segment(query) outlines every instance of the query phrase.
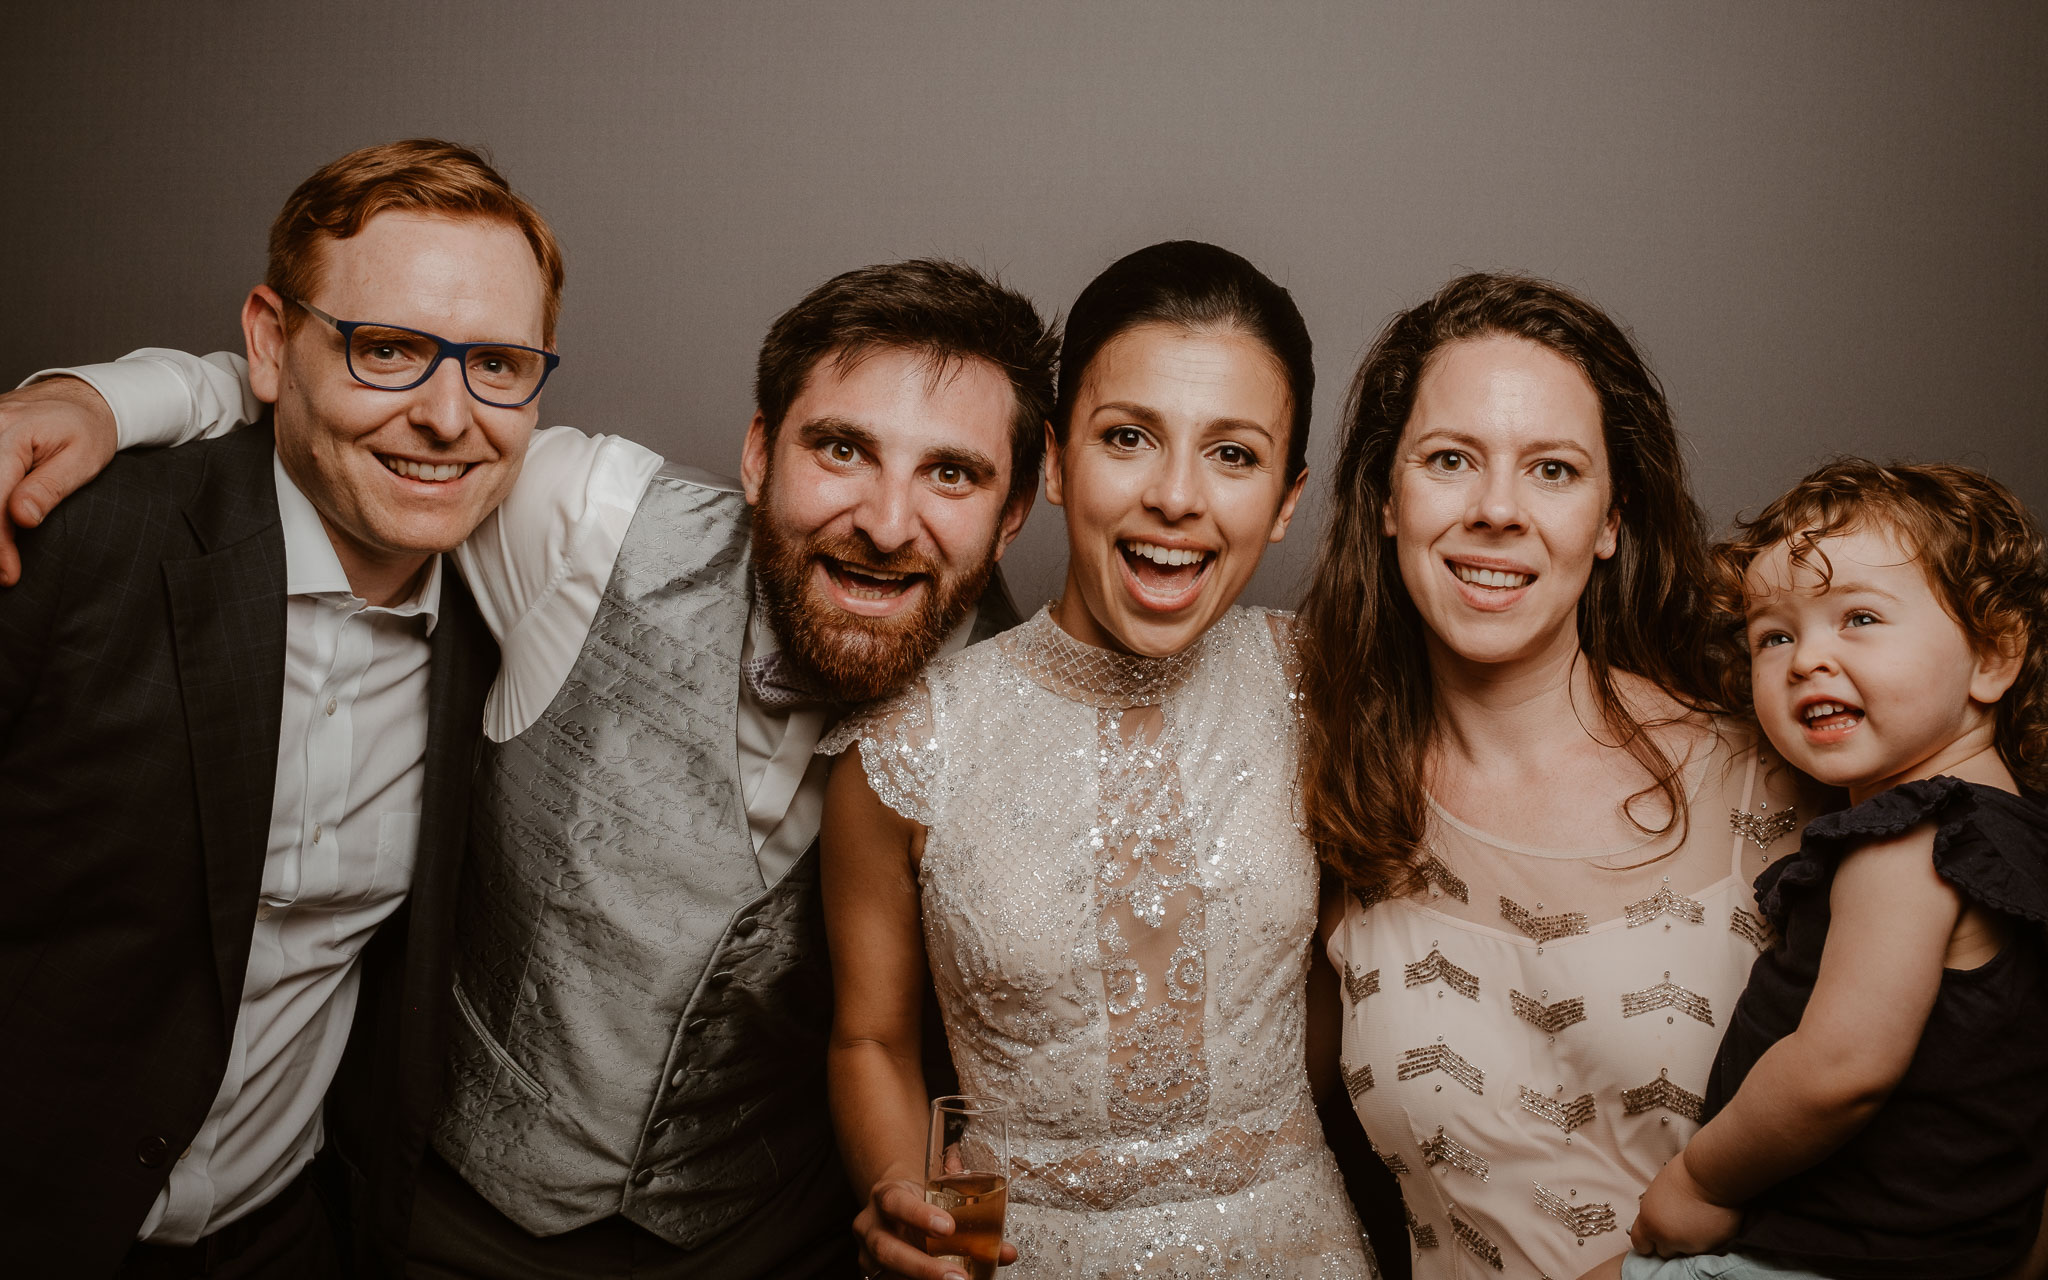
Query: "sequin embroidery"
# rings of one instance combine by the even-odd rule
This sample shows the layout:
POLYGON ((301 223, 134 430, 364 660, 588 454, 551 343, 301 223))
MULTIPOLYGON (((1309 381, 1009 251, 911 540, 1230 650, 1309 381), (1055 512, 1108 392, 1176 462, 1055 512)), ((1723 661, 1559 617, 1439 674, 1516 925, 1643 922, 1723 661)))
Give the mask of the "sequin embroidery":
POLYGON ((1668 915, 1696 924, 1702 923, 1705 918, 1705 905, 1692 898, 1675 894, 1666 885, 1650 898, 1627 904, 1625 910, 1628 927, 1634 928, 1651 923, 1661 916, 1668 915))
POLYGON ((1710 1001, 1706 997, 1670 982, 1670 974, 1667 970, 1661 983, 1640 991, 1621 993, 1622 1014, 1626 1018, 1666 1008, 1673 1008, 1708 1026, 1714 1025, 1710 1001))
POLYGON ((1404 982, 1407 987, 1415 987, 1440 979, 1451 989, 1470 1000, 1478 1001, 1480 993, 1480 982, 1476 975, 1452 963, 1438 950, 1433 950, 1424 959, 1404 966, 1404 982))
POLYGON ((1425 1163, 1431 1166, 1445 1164, 1487 1181, 1490 1176, 1489 1162, 1444 1133, 1443 1126, 1438 1126, 1434 1137, 1417 1141, 1425 1163))
POLYGON ((1528 1111, 1552 1124, 1567 1134, 1593 1121, 1596 1113, 1594 1096, 1589 1092, 1567 1102, 1549 1098, 1526 1086, 1520 1086, 1520 1103, 1528 1111))
POLYGON ((1597 1202, 1573 1206, 1566 1197, 1538 1183, 1532 1182, 1535 1203, 1545 1213, 1561 1222, 1579 1238, 1584 1239, 1617 1229, 1617 1220, 1611 1204, 1597 1202))
POLYGON ((1771 844, 1794 829, 1797 824, 1795 807, 1789 806, 1775 813, 1767 811, 1751 814, 1738 809, 1730 810, 1730 827, 1736 836, 1750 840, 1758 850, 1767 852, 1771 844))
POLYGON ((1545 916, 1534 916, 1525 908, 1502 895, 1499 899, 1500 915, 1523 934, 1542 944, 1562 937, 1582 935, 1588 932, 1587 918, 1583 913, 1571 912, 1545 916))
POLYGON ((1449 1215, 1452 1232, 1461 1245, 1496 1271, 1505 1270, 1501 1250, 1478 1229, 1452 1210, 1449 1215))
POLYGON ((1432 1045, 1410 1049, 1404 1052, 1398 1064, 1397 1073, 1399 1079, 1405 1081, 1440 1070, 1477 1095, 1483 1095, 1484 1072, 1440 1042, 1432 1045))
POLYGON ((1577 997, 1560 1000, 1547 1005, 1519 991, 1510 989, 1510 1004, 1515 1014, 1539 1029, 1553 1035, 1586 1019, 1585 1000, 1577 997))
POLYGON ((1657 1079, 1644 1085, 1624 1090, 1621 1096, 1626 1114, 1634 1116, 1660 1107, 1698 1123, 1704 1116, 1704 1098, 1671 1082, 1668 1077, 1668 1069, 1663 1069, 1657 1079))

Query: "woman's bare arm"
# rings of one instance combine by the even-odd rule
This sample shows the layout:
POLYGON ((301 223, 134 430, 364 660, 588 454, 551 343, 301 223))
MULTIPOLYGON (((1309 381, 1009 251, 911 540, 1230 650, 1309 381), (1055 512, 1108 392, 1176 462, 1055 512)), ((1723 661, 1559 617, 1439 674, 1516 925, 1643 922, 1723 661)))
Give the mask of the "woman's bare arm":
POLYGON ((835 989, 835 1017, 828 1050, 828 1078, 834 1123, 850 1182, 866 1201, 853 1225, 865 1255, 894 1273, 922 1280, 965 1279, 956 1266, 934 1260, 921 1250, 924 1233, 947 1234, 953 1229, 949 1216, 924 1201, 924 1146, 929 1112, 920 1059, 921 1008, 927 970, 915 875, 925 829, 882 804, 867 780, 856 747, 836 760, 828 786, 822 829, 822 886, 835 989))

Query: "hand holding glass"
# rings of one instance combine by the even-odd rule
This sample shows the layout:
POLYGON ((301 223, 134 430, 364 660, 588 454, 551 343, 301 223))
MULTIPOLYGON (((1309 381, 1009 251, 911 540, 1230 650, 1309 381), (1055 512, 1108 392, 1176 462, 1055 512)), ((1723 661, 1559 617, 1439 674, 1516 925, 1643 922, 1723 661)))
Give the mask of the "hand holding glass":
POLYGON ((1009 1166, 1007 1140, 1008 1103, 996 1098, 947 1095, 932 1102, 926 1168, 926 1201, 953 1217, 954 1233, 948 1236, 927 1235, 927 1252, 937 1259, 959 1265, 971 1280, 994 1280, 1002 1247, 1009 1166))

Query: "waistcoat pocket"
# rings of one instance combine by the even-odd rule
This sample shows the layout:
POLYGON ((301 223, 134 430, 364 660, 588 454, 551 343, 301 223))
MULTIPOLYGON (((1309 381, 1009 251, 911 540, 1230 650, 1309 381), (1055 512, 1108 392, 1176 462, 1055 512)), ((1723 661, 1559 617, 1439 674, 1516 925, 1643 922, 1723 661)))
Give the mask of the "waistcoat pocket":
POLYGON ((542 1084, 526 1071, 485 1027, 457 977, 452 982, 452 993, 456 1004, 468 1026, 496 1063, 511 1077, 514 1082, 535 1101, 544 1103, 550 1100, 550 1093, 542 1084))

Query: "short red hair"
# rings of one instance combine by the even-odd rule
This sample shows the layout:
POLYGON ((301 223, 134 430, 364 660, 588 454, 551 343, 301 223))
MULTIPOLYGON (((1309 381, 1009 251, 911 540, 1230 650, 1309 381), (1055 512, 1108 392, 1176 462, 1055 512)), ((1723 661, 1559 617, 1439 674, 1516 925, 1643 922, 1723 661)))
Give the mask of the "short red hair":
POLYGON ((552 348, 565 275, 560 246, 545 219, 477 152, 437 139, 412 139, 361 148, 326 164, 298 186, 284 204, 271 228, 265 284, 288 299, 306 300, 317 290, 320 280, 322 238, 346 239, 356 234, 377 213, 393 211, 501 221, 520 231, 531 246, 546 288, 542 342, 552 348))

